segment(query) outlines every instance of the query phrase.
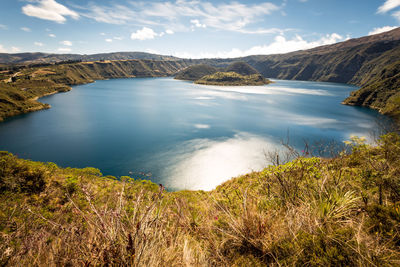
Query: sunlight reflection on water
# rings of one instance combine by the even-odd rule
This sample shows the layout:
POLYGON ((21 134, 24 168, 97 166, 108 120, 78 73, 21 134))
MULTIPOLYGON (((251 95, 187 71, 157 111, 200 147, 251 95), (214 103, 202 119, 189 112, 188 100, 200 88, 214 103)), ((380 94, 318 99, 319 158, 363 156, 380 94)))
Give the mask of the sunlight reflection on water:
POLYGON ((233 136, 235 137, 222 140, 198 139, 187 141, 169 157, 163 157, 172 159, 168 167, 165 172, 165 176, 170 177, 168 183, 171 188, 182 188, 194 190, 200 189, 205 190, 211 190, 225 181, 233 177, 253 171, 258 171, 267 166, 267 161, 264 152, 272 147, 277 147, 276 142, 267 138, 242 132, 233 136))

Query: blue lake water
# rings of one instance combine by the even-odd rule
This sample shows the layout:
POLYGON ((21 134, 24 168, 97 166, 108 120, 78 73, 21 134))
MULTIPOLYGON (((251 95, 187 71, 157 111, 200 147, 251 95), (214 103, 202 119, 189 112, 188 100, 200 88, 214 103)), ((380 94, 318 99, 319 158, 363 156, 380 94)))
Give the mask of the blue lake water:
POLYGON ((291 144, 299 149, 304 148, 304 141, 311 143, 318 141, 326 142, 347 140, 351 135, 368 136, 376 127, 375 121, 384 118, 375 111, 364 108, 345 106, 339 103, 357 87, 340 84, 312 82, 275 80, 274 84, 251 87, 224 87, 196 85, 190 82, 175 80, 171 78, 137 78, 107 80, 74 87, 72 91, 41 98, 42 102, 51 104, 51 109, 18 116, 0 123, 0 150, 7 150, 23 158, 54 162, 61 166, 80 167, 89 166, 99 168, 104 175, 144 177, 163 184, 171 190, 184 189, 199 189, 210 190, 230 178, 254 170, 259 170, 267 165, 266 152, 277 149, 282 140, 289 136, 291 144))

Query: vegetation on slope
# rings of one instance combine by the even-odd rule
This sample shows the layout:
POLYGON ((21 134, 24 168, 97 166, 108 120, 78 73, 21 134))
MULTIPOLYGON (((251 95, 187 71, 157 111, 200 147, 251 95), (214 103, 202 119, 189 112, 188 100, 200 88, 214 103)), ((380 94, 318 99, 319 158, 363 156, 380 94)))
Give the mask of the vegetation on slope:
POLYGON ((391 266, 400 264, 400 137, 395 134, 389 134, 381 138, 377 147, 366 146, 360 138, 353 138, 351 145, 353 152, 330 159, 317 158, 304 155, 286 164, 269 167, 260 172, 256 172, 230 180, 211 192, 193 191, 165 192, 162 187, 148 182, 122 177, 118 180, 111 176, 103 177, 99 170, 91 168, 79 169, 62 169, 51 163, 40 163, 19 159, 5 152, 0 154, 0 264, 9 266, 22 265, 79 265, 194 266, 232 266, 301 265, 316 266, 391 266))
POLYGON ((71 85, 89 83, 95 80, 114 78, 139 77, 158 77, 171 75, 186 66, 184 62, 174 61, 131 60, 126 60, 122 61, 109 61, 87 62, 80 62, 64 64, 54 64, 42 66, 21 68, 0 71, 0 121, 7 117, 42 109, 49 108, 49 105, 38 102, 37 98, 53 93, 69 91, 71 85))
POLYGON ((183 80, 194 81, 198 80, 204 76, 216 73, 219 70, 216 68, 208 65, 202 64, 198 64, 200 65, 196 65, 190 66, 182 70, 175 75, 175 79, 183 80))
POLYGON ((269 80, 264 78, 261 74, 241 75, 235 72, 218 72, 213 74, 204 76, 200 79, 195 81, 196 84, 211 85, 234 86, 263 85, 269 83, 269 80))
POLYGON ((224 70, 224 72, 234 72, 241 75, 245 76, 248 75, 259 74, 259 72, 248 64, 242 61, 238 62, 234 62, 227 66, 224 70))
POLYGON ((345 104, 370 107, 379 110, 381 113, 390 115, 398 119, 400 118, 400 47, 398 47, 385 53, 372 61, 371 66, 368 66, 370 74, 359 78, 360 82, 364 84, 362 88, 352 93, 343 103, 345 104))

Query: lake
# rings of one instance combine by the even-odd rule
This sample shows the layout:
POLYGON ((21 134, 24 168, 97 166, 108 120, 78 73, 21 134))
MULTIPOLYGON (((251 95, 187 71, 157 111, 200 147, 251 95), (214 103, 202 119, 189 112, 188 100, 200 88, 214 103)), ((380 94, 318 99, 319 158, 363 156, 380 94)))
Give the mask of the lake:
POLYGON ((45 162, 50 161, 65 167, 84 167, 89 166, 99 168, 103 174, 117 176, 128 175, 135 178, 145 178, 165 185, 169 190, 188 189, 210 190, 232 177, 265 167, 268 163, 265 155, 279 148, 282 140, 289 138, 291 145, 300 150, 304 148, 304 143, 327 143, 332 141, 341 142, 352 135, 369 136, 376 127, 376 120, 385 119, 375 111, 364 108, 347 106, 339 104, 357 87, 342 84, 296 81, 272 80, 276 82, 265 86, 243 87, 226 87, 198 85, 185 81, 179 81, 172 78, 137 78, 106 80, 74 87, 72 91, 45 97, 39 101, 51 104, 51 109, 18 116, 0 123, 0 150, 7 150, 21 157, 45 162))

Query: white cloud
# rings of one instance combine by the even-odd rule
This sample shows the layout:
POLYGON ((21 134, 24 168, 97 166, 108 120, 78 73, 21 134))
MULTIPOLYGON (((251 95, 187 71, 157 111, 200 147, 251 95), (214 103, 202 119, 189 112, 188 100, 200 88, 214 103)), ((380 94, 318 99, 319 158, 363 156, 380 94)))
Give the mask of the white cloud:
POLYGON ((147 49, 146 50, 147 53, 156 54, 161 54, 158 50, 154 50, 154 49, 149 48, 147 49))
POLYGON ((394 29, 398 27, 396 26, 382 26, 384 27, 379 27, 375 28, 371 31, 368 34, 368 35, 372 35, 381 33, 389 31, 394 29))
POLYGON ((397 11, 393 13, 392 16, 398 20, 400 23, 400 11, 397 11))
POLYGON ((61 52, 71 52, 71 48, 67 48, 63 47, 64 48, 58 48, 58 51, 61 52))
POLYGON ((125 38, 117 36, 112 38, 115 40, 122 40, 125 38))
MULTIPOLYGON (((175 31, 187 31, 191 28, 187 26, 192 24, 196 27, 208 27, 221 30, 238 31, 247 30, 252 33, 248 28, 252 24, 262 20, 263 16, 268 15, 275 11, 279 10, 281 7, 268 2, 253 4, 246 4, 235 1, 222 3, 217 3, 205 1, 189 0, 178 0, 174 2, 130 2, 130 5, 113 4, 108 6, 101 5, 97 5, 92 2, 89 6, 83 9, 85 10, 82 15, 100 22, 115 24, 131 24, 162 27, 175 31)), ((261 33, 261 28, 254 33, 261 33)))
POLYGON ((52 34, 48 34, 49 37, 55 38, 56 36, 57 35, 50 33, 52 34))
POLYGON ((72 46, 72 42, 67 40, 63 40, 65 41, 61 41, 60 44, 67 46, 72 46))
POLYGON ((104 36, 107 35, 103 32, 99 34, 102 36, 104 36))
POLYGON ((131 39, 134 40, 143 40, 154 39, 158 34, 153 31, 153 29, 147 27, 143 27, 141 30, 137 30, 136 32, 131 34, 131 39))
POLYGON ((84 8, 87 12, 80 15, 93 19, 98 22, 106 23, 111 24, 124 24, 128 21, 131 21, 138 17, 138 14, 129 8, 129 7, 118 4, 114 4, 114 5, 109 7, 105 6, 98 6, 91 2, 88 7, 84 8))
POLYGON ((4 46, 0 44, 0 53, 7 53, 7 50, 3 47, 4 46))
POLYGON ((25 15, 35 17, 46 20, 54 21, 58 23, 64 23, 66 20, 66 16, 70 16, 74 19, 79 19, 79 14, 63 5, 58 3, 54 0, 38 0, 38 3, 35 5, 29 4, 22 7, 22 11, 25 15))
POLYGON ((31 29, 27 27, 21 27, 20 29, 23 31, 27 32, 31 32, 31 29))
POLYGON ((193 19, 189 21, 193 24, 195 24, 193 25, 199 28, 204 28, 208 27, 204 24, 201 24, 199 20, 195 19, 193 19))
POLYGON ((313 48, 319 46, 331 44, 335 43, 339 41, 343 41, 345 38, 335 33, 331 33, 333 34, 328 34, 317 40, 313 41, 308 41, 304 40, 301 36, 297 35, 293 38, 289 40, 281 35, 276 36, 273 42, 267 45, 254 46, 246 50, 243 50, 235 48, 229 51, 224 51, 213 53, 208 53, 208 52, 196 54, 196 55, 186 52, 173 54, 178 57, 189 58, 231 58, 242 57, 252 55, 259 55, 278 54, 291 52, 299 50, 303 50, 313 48))
POLYGON ((5 30, 9 29, 8 28, 6 25, 0 24, 0 29, 5 30))
POLYGON ((16 47, 11 47, 11 53, 15 53, 20 52, 20 48, 16 47))
POLYGON ((40 42, 34 42, 34 45, 37 46, 42 47, 44 44, 40 42))
POLYGON ((174 34, 174 31, 169 29, 168 28, 165 32, 168 34, 174 34))
POLYGON ((378 8, 377 13, 386 13, 391 10, 392 10, 400 6, 400 0, 386 0, 385 3, 378 8))
POLYGON ((20 52, 20 49, 17 47, 11 47, 11 49, 9 50, 4 47, 4 46, 0 44, 0 53, 15 53, 20 52))
POLYGON ((110 43, 114 41, 113 40, 108 38, 109 39, 105 39, 105 41, 110 43))

